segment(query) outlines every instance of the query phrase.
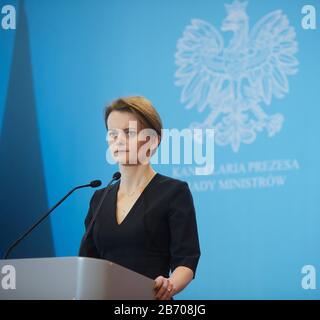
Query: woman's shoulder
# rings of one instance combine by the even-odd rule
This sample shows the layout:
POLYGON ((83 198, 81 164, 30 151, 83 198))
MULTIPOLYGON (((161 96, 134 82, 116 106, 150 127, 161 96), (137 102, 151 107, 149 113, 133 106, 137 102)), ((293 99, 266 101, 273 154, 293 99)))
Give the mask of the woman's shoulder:
POLYGON ((155 174, 158 176, 160 181, 162 181, 166 183, 175 184, 180 184, 187 183, 186 181, 176 178, 171 177, 160 173, 155 174))
MULTIPOLYGON (((180 179, 171 177, 160 173, 156 173, 156 176, 154 177, 154 181, 151 181, 151 183, 155 188, 155 189, 161 193, 173 193, 178 192, 185 191, 189 192, 189 187, 188 182, 185 181, 180 179)), ((99 201, 101 198, 106 192, 111 195, 116 192, 119 186, 120 182, 120 180, 113 184, 109 187, 109 191, 107 191, 107 187, 100 188, 95 191, 92 197, 92 201, 95 202, 99 201)), ((151 191, 154 188, 150 188, 151 191)))
POLYGON ((157 173, 158 177, 158 181, 157 181, 159 186, 167 189, 168 188, 171 190, 179 190, 183 189, 185 190, 189 189, 189 187, 188 182, 180 179, 171 177, 163 174, 157 173))
POLYGON ((115 191, 117 189, 120 182, 120 180, 118 180, 118 181, 114 183, 108 187, 107 186, 96 190, 95 191, 92 197, 92 201, 95 202, 99 200, 102 196, 106 196, 106 195, 111 193, 115 191), (108 189, 110 190, 107 190, 108 189))
POLYGON ((161 199, 166 198, 169 208, 183 208, 186 206, 192 209, 193 205, 193 198, 188 182, 181 179, 170 177, 165 175, 159 174, 158 180, 158 184, 155 188, 161 199))

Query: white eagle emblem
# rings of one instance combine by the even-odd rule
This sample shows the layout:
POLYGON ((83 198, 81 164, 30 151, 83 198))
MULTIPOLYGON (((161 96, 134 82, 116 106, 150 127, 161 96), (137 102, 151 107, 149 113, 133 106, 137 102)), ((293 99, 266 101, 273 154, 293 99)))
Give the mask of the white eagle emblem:
POLYGON ((246 10, 247 2, 243 3, 236 0, 231 4, 224 4, 228 15, 223 21, 221 31, 233 31, 229 44, 225 47, 222 35, 214 26, 203 20, 193 19, 183 32, 183 36, 178 40, 175 60, 178 68, 175 74, 175 84, 182 87, 180 100, 188 109, 196 106, 199 112, 210 110, 202 123, 194 122, 190 124, 190 128, 215 128, 215 143, 222 146, 230 144, 233 151, 238 152, 241 143, 251 144, 256 138, 257 133, 265 129, 270 137, 280 131, 284 118, 280 113, 269 115, 261 108, 262 103, 269 106, 273 96, 281 98, 289 91, 288 76, 297 73, 298 61, 295 56, 298 49, 295 31, 289 24, 287 17, 279 10, 271 12, 262 18, 249 31, 249 20, 246 10))

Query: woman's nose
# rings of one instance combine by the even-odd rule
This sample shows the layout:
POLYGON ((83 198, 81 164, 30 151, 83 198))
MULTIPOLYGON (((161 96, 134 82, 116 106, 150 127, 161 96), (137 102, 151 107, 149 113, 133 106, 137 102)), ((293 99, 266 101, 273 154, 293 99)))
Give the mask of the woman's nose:
POLYGON ((126 137, 125 133, 121 132, 117 135, 116 142, 116 144, 125 145, 126 143, 126 137))

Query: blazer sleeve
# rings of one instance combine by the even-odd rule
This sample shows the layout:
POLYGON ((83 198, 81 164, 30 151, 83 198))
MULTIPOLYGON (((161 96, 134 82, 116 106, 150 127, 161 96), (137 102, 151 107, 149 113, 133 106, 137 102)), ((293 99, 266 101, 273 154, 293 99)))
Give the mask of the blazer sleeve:
MULTIPOLYGON (((97 250, 93 237, 93 228, 94 230, 93 226, 85 240, 83 235, 83 237, 80 246, 79 252, 79 256, 97 258, 99 258, 98 250, 97 250)), ((89 208, 87 215, 85 219, 85 235, 87 231, 87 229, 93 217, 94 211, 95 213, 97 195, 97 191, 96 190, 90 201, 89 208)))
POLYGON ((177 188, 170 205, 169 216, 170 242, 170 251, 171 257, 170 266, 172 273, 177 266, 185 266, 189 268, 193 271, 193 278, 195 278, 196 269, 201 254, 200 249, 195 210, 193 200, 188 184, 186 182, 182 182, 177 188))

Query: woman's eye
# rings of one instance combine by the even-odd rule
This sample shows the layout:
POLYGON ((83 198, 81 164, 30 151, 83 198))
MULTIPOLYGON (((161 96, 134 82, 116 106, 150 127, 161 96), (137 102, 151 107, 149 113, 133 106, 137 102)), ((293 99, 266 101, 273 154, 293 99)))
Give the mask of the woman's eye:
POLYGON ((128 134, 128 136, 133 137, 137 134, 136 133, 135 131, 129 131, 128 134))
POLYGON ((116 133, 114 132, 109 132, 108 135, 110 138, 115 138, 116 137, 116 133))

